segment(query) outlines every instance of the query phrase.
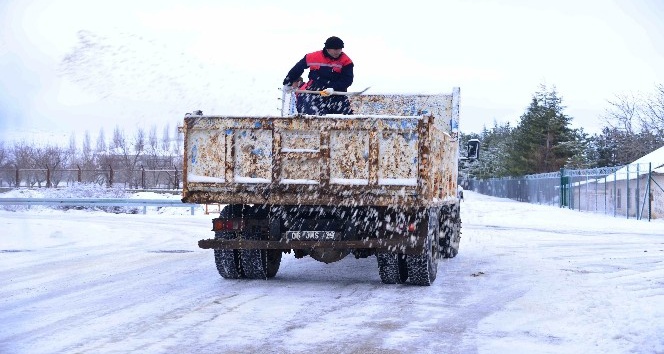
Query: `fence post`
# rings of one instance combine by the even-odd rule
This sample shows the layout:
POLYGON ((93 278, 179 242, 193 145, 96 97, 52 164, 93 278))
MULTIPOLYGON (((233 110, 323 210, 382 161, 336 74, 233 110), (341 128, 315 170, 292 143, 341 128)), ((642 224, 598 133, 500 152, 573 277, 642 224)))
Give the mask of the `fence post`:
POLYGON ((613 216, 615 217, 617 214, 617 209, 619 201, 618 202, 617 186, 618 182, 617 177, 617 169, 614 173, 613 193, 614 201, 613 216))
POLYGON ((81 166, 77 164, 77 179, 78 183, 82 183, 82 171, 80 167, 81 166))
POLYGON ((112 166, 112 165, 109 164, 109 177, 108 186, 109 188, 112 187, 113 183, 114 173, 112 166))
POLYGON ((566 206, 565 198, 566 196, 565 189, 565 185, 564 168, 560 168, 560 185, 559 192, 560 190, 559 203, 559 207, 561 208, 565 206, 566 206))
POLYGON ((652 212, 652 204, 653 200, 652 191, 651 181, 652 177, 652 162, 649 163, 648 182, 648 221, 651 221, 652 215, 651 210, 652 212))
POLYGON ((606 215, 608 212, 608 193, 607 180, 607 176, 605 176, 604 179, 604 214, 606 215))
POLYGON ((145 169, 143 165, 141 165, 141 186, 144 191, 145 189, 145 169))
POLYGON ((630 168, 629 170, 630 165, 627 165, 626 186, 626 218, 629 219, 629 215, 630 197, 630 180, 629 182, 630 176, 630 168))
POLYGON ((639 207, 640 189, 640 164, 637 163, 636 180, 636 189, 634 194, 635 198, 635 204, 636 208, 635 211, 636 219, 639 220, 641 219, 640 211, 639 207))
POLYGON ((47 165, 46 170, 46 188, 50 188, 52 185, 50 179, 50 169, 47 165))
POLYGON ((174 185, 174 189, 176 189, 176 191, 179 187, 178 170, 176 165, 175 168, 175 172, 174 185))
POLYGON ((15 178, 15 187, 18 188, 20 187, 19 170, 18 166, 16 167, 15 178))

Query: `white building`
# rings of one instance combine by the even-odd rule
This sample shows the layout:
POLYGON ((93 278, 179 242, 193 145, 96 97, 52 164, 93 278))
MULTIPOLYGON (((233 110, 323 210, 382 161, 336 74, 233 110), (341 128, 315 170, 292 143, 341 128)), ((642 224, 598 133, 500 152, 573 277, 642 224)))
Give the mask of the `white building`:
POLYGON ((605 177, 581 183, 576 183, 572 186, 576 189, 574 195, 579 196, 579 207, 586 210, 592 208, 587 204, 594 204, 595 210, 600 210, 604 209, 606 213, 641 219, 656 218, 664 218, 664 146, 640 158, 628 165, 605 177))

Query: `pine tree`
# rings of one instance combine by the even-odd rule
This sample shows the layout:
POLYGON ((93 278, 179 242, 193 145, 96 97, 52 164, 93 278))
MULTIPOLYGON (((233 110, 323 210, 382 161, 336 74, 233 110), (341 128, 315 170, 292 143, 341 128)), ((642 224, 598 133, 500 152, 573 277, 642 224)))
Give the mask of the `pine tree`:
POLYGON ((510 158, 509 153, 509 146, 513 129, 510 124, 500 125, 494 121, 494 126, 490 129, 484 128, 480 134, 471 134, 467 135, 463 134, 461 140, 464 148, 466 142, 470 139, 475 138, 481 140, 480 151, 480 159, 476 161, 462 163, 461 168, 464 175, 471 177, 483 179, 487 178, 508 176, 507 167, 507 162, 510 158))
POLYGON ((540 90, 533 95, 530 105, 526 111, 521 117, 518 125, 514 130, 510 153, 511 159, 507 162, 509 175, 516 176, 557 171, 564 166, 574 155, 579 146, 576 131, 570 128, 571 118, 563 113, 562 99, 558 95, 555 89, 548 91, 543 84, 540 90))

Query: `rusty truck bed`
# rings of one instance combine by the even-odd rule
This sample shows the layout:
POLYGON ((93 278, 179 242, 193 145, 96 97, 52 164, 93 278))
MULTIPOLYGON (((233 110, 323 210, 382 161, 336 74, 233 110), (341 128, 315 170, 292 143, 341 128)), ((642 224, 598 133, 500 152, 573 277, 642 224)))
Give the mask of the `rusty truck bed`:
POLYGON ((404 206, 427 206, 455 195, 455 175, 444 172, 457 170, 440 164, 455 163, 456 157, 450 135, 434 127, 432 116, 329 116, 255 117, 191 116, 185 117, 185 159, 183 201, 197 203, 280 204, 404 206))
POLYGON ((425 207, 456 198, 457 159, 458 149, 459 89, 455 88, 451 94, 392 94, 351 96, 351 104, 356 115, 299 116, 275 117, 235 117, 190 115, 186 117, 183 128, 185 135, 183 202, 201 203, 300 205, 377 206, 425 207))

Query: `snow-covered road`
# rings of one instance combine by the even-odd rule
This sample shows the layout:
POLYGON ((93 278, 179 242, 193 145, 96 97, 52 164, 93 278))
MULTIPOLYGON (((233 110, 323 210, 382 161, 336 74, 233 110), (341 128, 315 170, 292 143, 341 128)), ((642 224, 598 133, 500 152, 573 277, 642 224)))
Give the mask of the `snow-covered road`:
POLYGON ((352 256, 327 266, 310 258, 298 259, 286 254, 277 277, 267 281, 223 280, 214 267, 212 251, 197 249, 198 239, 211 237, 209 215, 120 215, 78 211, 0 212, 0 353, 306 353, 664 353, 664 223, 629 220, 522 203, 467 192, 462 207, 463 232, 460 253, 456 258, 442 261, 433 287, 381 284, 375 258, 355 260, 352 256))

